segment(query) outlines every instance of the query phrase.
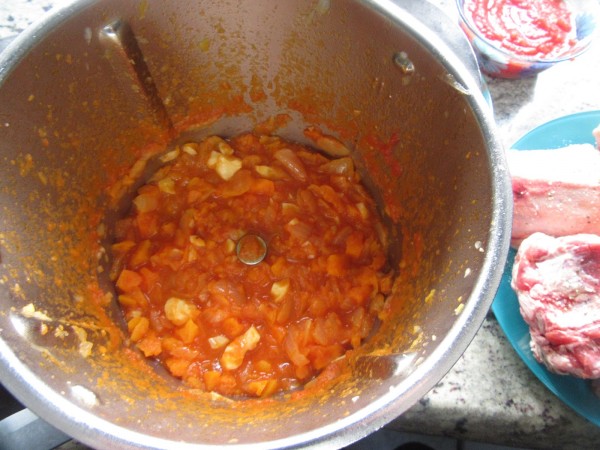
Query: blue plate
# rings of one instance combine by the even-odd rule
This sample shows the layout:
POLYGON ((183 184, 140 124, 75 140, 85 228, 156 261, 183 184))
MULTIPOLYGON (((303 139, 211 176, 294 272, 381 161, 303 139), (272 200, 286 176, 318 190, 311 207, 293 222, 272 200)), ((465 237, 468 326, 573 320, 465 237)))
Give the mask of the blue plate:
MULTIPOLYGON (((520 314, 518 300, 510 285, 513 262, 516 253, 512 248, 509 253, 506 267, 499 288, 492 306, 493 311, 501 327, 517 353, 529 368, 548 389, 576 412, 600 427, 600 399, 592 391, 589 382, 575 377, 554 374, 550 372, 541 364, 536 361, 529 347, 530 338, 529 329, 520 314)), ((532 130, 514 144, 513 148, 519 150, 545 149, 562 147, 572 144, 588 143, 595 144, 592 130, 600 124, 600 111, 590 111, 567 116, 548 122, 532 130)))

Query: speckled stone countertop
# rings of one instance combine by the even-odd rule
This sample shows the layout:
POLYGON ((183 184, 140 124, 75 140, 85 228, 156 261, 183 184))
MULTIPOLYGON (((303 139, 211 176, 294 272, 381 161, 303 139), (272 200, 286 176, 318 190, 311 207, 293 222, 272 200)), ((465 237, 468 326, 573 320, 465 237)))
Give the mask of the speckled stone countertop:
MULTIPOLYGON (((575 413, 558 399, 531 373, 513 350, 491 312, 471 345, 449 373, 420 401, 403 415, 391 423, 388 427, 411 432, 449 436, 463 440, 500 444, 514 447, 579 449, 596 448, 600 445, 600 428, 575 413)), ((563 63, 529 80, 487 80, 492 98, 500 139, 507 148, 526 132, 551 119, 576 112, 600 109, 600 40, 589 51, 576 60, 563 63)), ((0 0, 0 40, 13 36, 60 2, 56 0, 0 0)), ((455 19, 454 0, 431 0, 451 17, 455 19)))

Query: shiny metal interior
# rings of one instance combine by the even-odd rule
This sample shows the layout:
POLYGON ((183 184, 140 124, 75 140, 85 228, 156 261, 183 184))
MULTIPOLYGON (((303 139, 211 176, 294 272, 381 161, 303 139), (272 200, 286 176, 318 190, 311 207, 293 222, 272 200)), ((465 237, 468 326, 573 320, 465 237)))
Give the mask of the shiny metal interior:
POLYGON ((292 1, 105 1, 78 1, 52 14, 14 41, 0 60, 0 376, 2 383, 38 415, 79 440, 97 448, 181 448, 218 445, 274 447, 343 446, 371 432, 405 411, 437 383, 463 352, 484 319, 500 279, 510 236, 511 198, 504 160, 477 77, 440 35, 411 12, 411 1, 296 0, 292 1), (286 138, 306 142, 302 130, 309 125, 317 125, 349 146, 390 227, 394 250, 391 259, 398 268, 393 314, 352 361, 354 370, 324 390, 304 396, 288 395, 269 400, 230 400, 189 391, 128 347, 108 274, 111 256, 103 250, 110 241, 112 223, 154 159, 179 141, 215 133, 226 137, 249 130, 282 112, 293 119, 276 132, 286 138))

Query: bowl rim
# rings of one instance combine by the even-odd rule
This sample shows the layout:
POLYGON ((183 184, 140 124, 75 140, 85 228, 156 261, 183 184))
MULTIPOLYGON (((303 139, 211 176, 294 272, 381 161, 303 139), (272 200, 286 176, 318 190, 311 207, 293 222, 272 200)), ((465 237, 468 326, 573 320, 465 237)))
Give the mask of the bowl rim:
MULTIPOLYGON (((545 65, 552 65, 561 62, 571 60, 586 52, 593 42, 598 31, 598 22, 600 18, 600 5, 594 1, 590 2, 590 9, 588 13, 592 18, 594 25, 593 30, 583 39, 577 41, 584 44, 579 47, 575 46, 571 48, 576 50, 574 52, 553 57, 548 59, 524 56, 511 52, 500 46, 494 41, 483 35, 479 29, 472 22, 464 12, 464 6, 467 0, 454 0, 459 17, 460 25, 467 27, 470 32, 487 45, 493 49, 493 51, 521 63, 527 63, 545 65)), ((564 0, 568 4, 572 3, 568 0, 564 0)), ((482 51, 478 48, 477 51, 482 51)))

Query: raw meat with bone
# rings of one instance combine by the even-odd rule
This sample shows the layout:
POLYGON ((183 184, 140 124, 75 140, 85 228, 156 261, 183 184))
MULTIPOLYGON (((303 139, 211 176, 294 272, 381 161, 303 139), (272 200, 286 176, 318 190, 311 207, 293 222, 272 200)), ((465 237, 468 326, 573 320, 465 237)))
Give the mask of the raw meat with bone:
POLYGON ((512 285, 518 296, 521 314, 530 328, 531 338, 531 350, 536 358, 554 372, 592 379, 600 378, 600 236, 585 234, 556 238, 540 233, 534 233, 520 244, 513 268, 512 285))

